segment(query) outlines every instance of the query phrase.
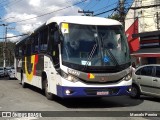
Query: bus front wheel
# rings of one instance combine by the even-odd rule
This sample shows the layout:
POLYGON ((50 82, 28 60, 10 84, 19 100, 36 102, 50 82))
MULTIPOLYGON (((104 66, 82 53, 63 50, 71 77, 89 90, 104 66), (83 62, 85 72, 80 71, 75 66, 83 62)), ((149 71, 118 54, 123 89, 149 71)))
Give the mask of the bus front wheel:
POLYGON ((44 89, 45 95, 48 100, 53 100, 53 94, 49 92, 48 91, 48 83, 47 79, 43 81, 43 82, 45 88, 44 89))
POLYGON ((140 96, 140 91, 138 87, 138 86, 133 84, 131 90, 131 92, 130 97, 133 98, 139 98, 140 96))

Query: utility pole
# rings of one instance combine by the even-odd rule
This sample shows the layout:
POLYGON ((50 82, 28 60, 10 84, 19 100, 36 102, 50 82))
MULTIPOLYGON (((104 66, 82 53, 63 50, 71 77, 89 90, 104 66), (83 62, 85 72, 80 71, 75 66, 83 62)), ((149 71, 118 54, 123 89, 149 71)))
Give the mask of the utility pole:
POLYGON ((0 26, 4 26, 5 30, 4 40, 3 49, 3 67, 6 67, 6 48, 7 34, 7 26, 9 25, 5 24, 0 24, 0 26))
POLYGON ((7 36, 7 25, 5 25, 5 29, 4 42, 4 48, 3 52, 4 56, 3 54, 4 60, 4 62, 3 67, 6 67, 6 52, 7 52, 6 48, 7 36))
POLYGON ((125 19, 124 21, 125 17, 125 13, 124 8, 125 10, 124 6, 124 2, 126 1, 122 0, 119 0, 119 9, 120 21, 125 29, 125 19))
POLYGON ((83 11, 78 10, 78 13, 83 13, 87 16, 93 16, 94 11, 93 13, 93 11, 88 11, 90 10, 86 11, 83 10, 83 11))

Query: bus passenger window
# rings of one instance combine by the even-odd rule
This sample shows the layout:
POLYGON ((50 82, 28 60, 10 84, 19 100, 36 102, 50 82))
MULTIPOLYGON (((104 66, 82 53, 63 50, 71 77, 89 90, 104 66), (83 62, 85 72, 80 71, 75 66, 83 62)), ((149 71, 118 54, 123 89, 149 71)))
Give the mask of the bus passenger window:
POLYGON ((38 35, 37 34, 32 37, 33 44, 32 45, 32 49, 33 51, 31 52, 36 53, 38 52, 38 35))
POLYGON ((25 55, 26 55, 26 47, 25 43, 22 47, 22 56, 25 55))
POLYGON ((32 42, 30 38, 29 37, 26 44, 27 50, 26 51, 26 55, 31 55, 31 51, 32 47, 31 46, 31 42, 32 42))
POLYGON ((46 51, 47 49, 48 35, 48 29, 44 29, 44 30, 40 32, 40 50, 42 51, 46 51))
POLYGON ((19 49, 19 53, 18 51, 19 56, 22 56, 22 47, 20 45, 19 49))
POLYGON ((19 57, 19 45, 16 49, 15 47, 15 56, 18 57, 19 57))

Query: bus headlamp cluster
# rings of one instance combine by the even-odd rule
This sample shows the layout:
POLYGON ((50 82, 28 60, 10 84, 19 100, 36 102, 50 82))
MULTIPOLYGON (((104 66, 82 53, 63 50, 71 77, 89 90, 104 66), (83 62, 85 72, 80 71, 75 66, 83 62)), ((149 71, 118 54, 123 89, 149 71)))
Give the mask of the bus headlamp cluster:
POLYGON ((62 75, 63 78, 71 82, 77 82, 78 80, 79 79, 74 76, 63 72, 62 75))
POLYGON ((123 79, 123 80, 127 81, 131 79, 132 77, 131 71, 130 73, 126 75, 123 79))

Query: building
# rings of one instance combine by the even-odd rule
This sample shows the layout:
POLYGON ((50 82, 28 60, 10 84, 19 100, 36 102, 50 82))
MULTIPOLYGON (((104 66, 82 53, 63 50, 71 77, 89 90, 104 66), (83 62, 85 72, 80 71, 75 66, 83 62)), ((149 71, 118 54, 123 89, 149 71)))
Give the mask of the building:
POLYGON ((151 64, 155 64, 160 63, 160 0, 135 0, 132 5, 130 10, 128 12, 125 19, 125 30, 127 35, 131 53, 132 61, 136 63, 136 65, 151 64))

